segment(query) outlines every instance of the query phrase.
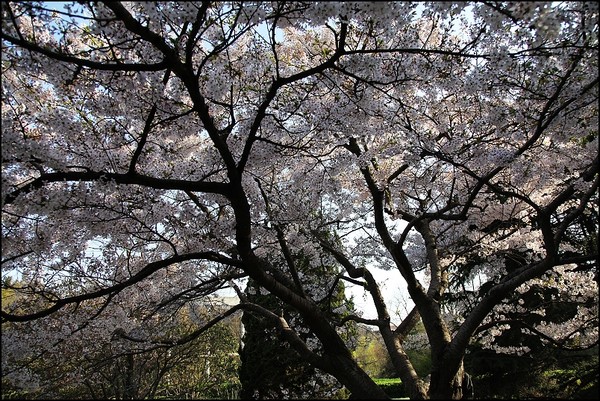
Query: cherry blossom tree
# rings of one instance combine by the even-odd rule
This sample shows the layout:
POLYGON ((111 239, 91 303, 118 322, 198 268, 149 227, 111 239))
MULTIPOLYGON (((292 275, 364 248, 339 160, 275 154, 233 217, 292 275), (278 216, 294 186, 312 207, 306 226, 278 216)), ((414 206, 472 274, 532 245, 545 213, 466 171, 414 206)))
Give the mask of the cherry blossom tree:
POLYGON ((597 219, 589 219, 598 204, 598 7, 594 2, 419 3, 405 2, 78 2, 60 7, 38 2, 2 2, 2 275, 17 278, 11 290, 26 295, 2 309, 2 321, 15 325, 52 318, 61 329, 32 335, 52 337, 52 344, 92 325, 109 334, 117 327, 125 344, 184 344, 204 332, 200 329, 175 337, 160 336, 160 324, 142 331, 118 313, 120 302, 135 308, 145 322, 160 310, 174 310, 226 287, 238 288, 247 277, 297 311, 321 344, 309 347, 279 313, 244 300, 206 322, 205 328, 241 310, 262 314, 307 363, 334 377, 358 398, 385 398, 385 394, 357 364, 339 332, 350 321, 376 326, 411 399, 460 399, 466 346, 480 333, 501 334, 510 309, 524 308, 520 296, 539 283, 555 287, 561 297, 586 297, 574 317, 558 326, 541 321, 530 331, 547 339, 587 346, 598 342, 597 219), (340 280, 366 290, 376 308, 376 318, 352 315, 332 320, 319 306, 340 280), (375 271, 394 269, 415 306, 397 327, 393 325, 375 271), (430 384, 418 377, 402 342, 420 319, 431 350, 432 369, 430 384), (323 286, 313 289, 290 255, 303 254, 316 269, 323 251, 336 261, 343 272, 318 280, 323 286), (450 318, 443 302, 459 288, 475 295, 450 318), (68 311, 90 310, 87 320, 70 323, 68 311))
MULTIPOLYGON (((224 385, 237 386, 237 372, 239 357, 236 352, 239 345, 239 319, 208 326, 207 322, 224 305, 206 300, 201 304, 192 301, 183 308, 164 308, 152 314, 140 313, 139 302, 129 302, 128 298, 144 291, 134 286, 110 303, 103 305, 89 303, 76 309, 61 309, 51 316, 22 323, 4 323, 2 327, 3 398, 14 391, 19 398, 33 398, 146 399, 161 396, 185 398, 203 396, 223 397, 224 385), (163 341, 140 341, 140 338, 162 339, 187 335, 191 332, 201 330, 203 335, 196 335, 176 347, 163 341), (101 319, 96 316, 98 310, 102 310, 101 319)), ((5 300, 3 291, 3 303, 19 304, 13 295, 5 300)))

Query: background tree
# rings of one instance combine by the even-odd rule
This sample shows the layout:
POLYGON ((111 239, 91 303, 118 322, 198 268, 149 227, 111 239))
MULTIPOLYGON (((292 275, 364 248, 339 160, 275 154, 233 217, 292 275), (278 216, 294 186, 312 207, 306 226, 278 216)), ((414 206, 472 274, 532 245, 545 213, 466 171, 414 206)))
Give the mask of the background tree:
POLYGON ((359 365, 369 375, 374 378, 382 378, 395 377, 396 373, 383 343, 379 334, 371 330, 370 326, 358 325, 357 344, 353 354, 359 365))
MULTIPOLYGON (((290 348, 288 343, 282 340, 270 322, 265 322, 260 315, 245 313, 242 319, 244 326, 243 347, 240 351, 240 374, 241 388, 240 397, 244 399, 328 399, 342 397, 343 389, 332 376, 324 374, 305 362, 297 352, 290 348)), ((249 281, 246 291, 252 292, 248 296, 248 300, 271 310, 280 310, 283 315, 298 332, 300 337, 307 342, 317 343, 313 335, 292 312, 276 298, 267 294, 261 296, 259 287, 249 281)))
MULTIPOLYGON (((309 364, 286 342, 282 341, 277 329, 261 315, 250 312, 244 312, 242 319, 244 330, 240 352, 241 366, 240 364, 241 398, 248 399, 266 399, 307 398, 313 399, 338 398, 344 396, 344 389, 334 377, 317 370, 309 364)), ((303 255, 290 255, 291 259, 279 263, 291 263, 297 275, 304 283, 303 287, 331 320, 339 322, 353 310, 352 302, 346 299, 343 281, 337 280, 330 287, 329 276, 340 276, 335 261, 328 253, 322 252, 315 257, 309 258, 303 255)), ((319 346, 316 336, 295 311, 271 294, 263 294, 258 284, 250 278, 244 293, 246 300, 272 311, 278 311, 298 334, 301 339, 316 351, 319 346)), ((355 339, 354 325, 344 325, 342 337, 352 350, 355 339)))
MULTIPOLYGON (((311 260, 324 251, 336 260, 347 283, 365 288, 376 308, 377 317, 347 316, 342 323, 359 322, 377 327, 393 365, 412 398, 461 398, 465 352, 475 334, 509 308, 519 311, 519 303, 503 303, 516 293, 525 294, 531 280, 561 280, 560 293, 584 286, 578 314, 560 325, 580 333, 581 347, 597 343, 597 282, 588 280, 597 270, 598 247, 573 247, 574 234, 598 201, 598 9, 596 3, 461 3, 359 2, 161 3, 77 2, 59 9, 43 3, 2 2, 2 274, 18 277, 21 284, 11 289, 31 295, 2 310, 2 322, 21 324, 55 315, 57 327, 66 327, 71 310, 89 310, 89 319, 127 330, 126 315, 118 313, 118 302, 137 304, 136 316, 147 322, 156 309, 172 310, 248 277, 295 310, 318 339, 319 348, 310 347, 280 313, 246 301, 208 320, 206 328, 240 310, 257 312, 277 326, 285 339, 310 365, 333 376, 358 398, 385 398, 384 394, 358 364, 332 321, 290 263, 277 263, 301 252, 311 260), (374 273, 378 269, 393 270, 406 287, 415 308, 394 327, 374 273), (421 380, 403 346, 404 338, 421 319, 431 351, 431 383, 421 380), (457 274, 477 296, 458 321, 448 316, 442 305, 457 274), (465 261, 479 261, 467 276, 460 270, 465 261), (334 231, 336 243, 321 233, 334 231)), ((202 333, 202 329, 165 339, 157 322, 134 337, 141 344, 184 344, 202 333)), ((67 331, 30 333, 42 344, 53 344, 81 326, 83 320, 67 331)), ((562 341, 559 327, 541 323, 536 332, 562 341)), ((336 274, 325 278, 329 289, 340 277, 336 274)))
MULTIPOLYGON (((354 354, 358 363, 371 377, 378 378, 397 378, 397 373, 380 335, 368 326, 359 326, 357 344, 354 354)), ((419 377, 424 378, 431 373, 431 359, 429 347, 424 329, 422 323, 418 323, 406 337, 404 347, 419 377)))
MULTIPOLYGON (((3 398, 136 399, 163 397, 178 398, 189 398, 222 397, 234 395, 238 388, 237 370, 239 363, 237 352, 240 336, 238 325, 239 319, 229 322, 222 322, 208 329, 202 336, 177 347, 160 344, 142 344, 138 338, 148 329, 148 325, 137 317, 135 311, 127 311, 128 326, 114 327, 112 333, 97 325, 97 321, 84 321, 90 317, 87 310, 81 308, 66 316, 37 320, 27 325, 3 325, 3 398), (58 331, 62 334, 53 338, 54 343, 44 344, 40 342, 50 340, 52 331, 58 331)), ((179 310, 168 314, 158 313, 151 316, 163 332, 155 337, 185 333, 205 326, 201 321, 207 317, 206 305, 194 305, 193 310, 179 310)), ((125 319, 105 320, 101 323, 122 323, 125 319)), ((119 314, 109 310, 113 316, 119 314)))
MULTIPOLYGON (((582 310, 595 310, 597 303, 592 292, 597 290, 598 274, 593 261, 582 260, 557 274, 544 276, 518 288, 512 296, 506 298, 479 328, 465 360, 473 375, 478 397, 498 396, 509 398, 538 397, 548 393, 560 398, 571 398, 590 397, 598 385, 597 362, 597 341, 588 341, 589 333, 594 333, 598 326, 598 317, 578 312, 582 310), (581 272, 586 272, 587 280, 581 280, 581 272)), ((597 248, 598 210, 590 209, 572 226, 566 239, 565 249, 574 257, 590 252, 595 253, 597 248)), ((467 290, 463 284, 468 281, 456 274, 455 285, 451 285, 455 292, 448 294, 445 301, 449 310, 457 317, 469 310, 477 303, 477 298, 486 291, 490 284, 480 287, 478 291, 467 290)), ((530 250, 499 251, 498 257, 502 259, 507 270, 511 271, 529 257, 530 250)), ((469 276, 478 264, 485 263, 480 257, 457 264, 457 272, 469 276)))

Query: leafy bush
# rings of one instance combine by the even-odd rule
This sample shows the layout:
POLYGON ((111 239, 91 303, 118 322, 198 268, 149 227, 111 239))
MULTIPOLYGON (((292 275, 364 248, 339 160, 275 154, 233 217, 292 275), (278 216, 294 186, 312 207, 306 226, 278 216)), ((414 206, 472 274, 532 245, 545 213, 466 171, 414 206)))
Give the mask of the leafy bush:
POLYGON ((476 398, 529 399, 551 398, 564 399, 598 399, 598 347, 590 350, 579 352, 554 350, 548 349, 545 354, 538 353, 537 357, 496 354, 491 351, 485 351, 479 350, 470 354, 466 362, 467 370, 473 373, 473 378, 476 398))
POLYGON ((404 398, 409 396, 405 389, 403 384, 399 378, 378 378, 374 379, 375 383, 385 391, 387 395, 391 398, 404 398))

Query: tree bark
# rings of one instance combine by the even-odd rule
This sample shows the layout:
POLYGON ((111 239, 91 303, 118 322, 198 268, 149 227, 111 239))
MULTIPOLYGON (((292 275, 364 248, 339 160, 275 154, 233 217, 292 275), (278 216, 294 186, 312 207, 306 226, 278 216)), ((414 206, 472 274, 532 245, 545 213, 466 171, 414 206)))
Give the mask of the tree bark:
POLYGON ((459 400, 463 398, 463 388, 464 366, 462 362, 457 372, 453 374, 450 368, 439 367, 439 369, 431 371, 431 378, 429 390, 429 399, 459 400))

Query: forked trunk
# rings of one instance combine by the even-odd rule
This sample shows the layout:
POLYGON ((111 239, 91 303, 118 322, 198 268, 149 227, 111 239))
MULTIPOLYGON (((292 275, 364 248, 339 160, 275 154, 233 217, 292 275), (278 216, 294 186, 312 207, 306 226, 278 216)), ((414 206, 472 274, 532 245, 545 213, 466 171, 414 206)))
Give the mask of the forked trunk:
POLYGON ((463 383, 465 375, 463 364, 453 376, 441 371, 432 371, 429 392, 429 399, 458 400, 463 399, 464 392, 463 389, 463 383))

